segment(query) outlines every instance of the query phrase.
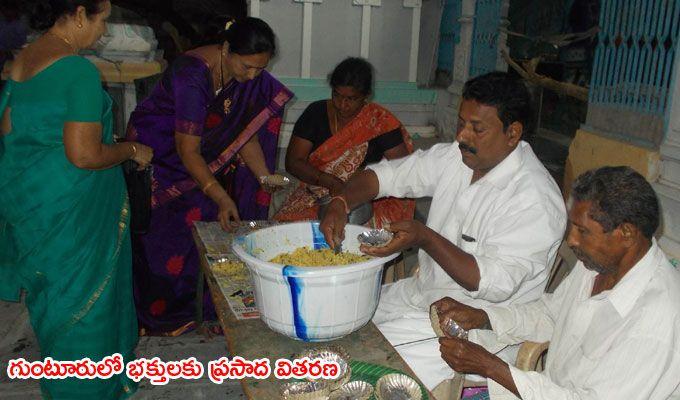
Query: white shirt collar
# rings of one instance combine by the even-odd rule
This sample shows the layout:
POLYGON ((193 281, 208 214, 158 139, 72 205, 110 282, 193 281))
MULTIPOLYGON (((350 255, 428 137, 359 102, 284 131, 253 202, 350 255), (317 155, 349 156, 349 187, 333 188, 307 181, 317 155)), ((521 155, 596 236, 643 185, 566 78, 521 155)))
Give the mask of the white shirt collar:
MULTIPOLYGON (((646 254, 624 276, 614 287, 606 293, 605 297, 615 308, 621 317, 625 317, 631 310, 652 277, 656 268, 664 264, 658 261, 659 253, 659 249, 655 239, 652 239, 652 244, 646 254)), ((663 257, 663 252, 660 256, 663 257)))
POLYGON ((482 183, 487 183, 491 184, 499 189, 504 189, 522 166, 524 157, 523 156, 524 148, 530 145, 524 141, 520 141, 514 150, 504 159, 477 182, 482 183))

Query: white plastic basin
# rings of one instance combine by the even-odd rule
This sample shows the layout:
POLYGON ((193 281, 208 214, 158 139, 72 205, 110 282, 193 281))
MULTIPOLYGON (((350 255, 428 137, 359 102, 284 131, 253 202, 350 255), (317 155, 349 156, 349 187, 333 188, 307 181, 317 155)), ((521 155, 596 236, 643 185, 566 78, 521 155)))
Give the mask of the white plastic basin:
MULTIPOLYGON (((273 330, 295 339, 305 341, 328 341, 342 337, 364 326, 373 316, 379 299, 383 264, 397 257, 397 253, 383 258, 373 258, 364 262, 340 266, 310 267, 285 266, 267 261, 281 253, 290 252, 302 246, 319 249, 328 246, 318 228, 318 222, 301 222, 264 228, 233 240, 233 251, 247 266, 252 276, 257 304, 262 320, 273 330)), ((360 255, 357 237, 366 227, 354 225, 346 225, 343 249, 360 255)))

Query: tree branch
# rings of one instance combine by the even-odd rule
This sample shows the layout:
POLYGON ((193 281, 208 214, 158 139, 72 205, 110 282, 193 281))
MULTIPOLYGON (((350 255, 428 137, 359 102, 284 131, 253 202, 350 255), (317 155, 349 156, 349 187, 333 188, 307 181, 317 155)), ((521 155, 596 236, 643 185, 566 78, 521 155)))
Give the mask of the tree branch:
POLYGON ((530 82, 564 95, 570 96, 585 102, 588 102, 588 88, 577 85, 571 83, 558 81, 535 72, 537 66, 541 60, 540 57, 536 57, 525 63, 521 66, 511 58, 509 56, 503 49, 501 53, 506 62, 525 79, 530 82))

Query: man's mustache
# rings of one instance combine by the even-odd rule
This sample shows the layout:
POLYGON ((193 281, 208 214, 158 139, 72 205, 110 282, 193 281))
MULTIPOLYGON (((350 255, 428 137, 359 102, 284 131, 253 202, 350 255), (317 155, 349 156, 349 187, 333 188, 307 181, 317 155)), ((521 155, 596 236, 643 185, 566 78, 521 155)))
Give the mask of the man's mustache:
POLYGON ((473 147, 461 142, 460 144, 459 142, 459 148, 461 151, 465 151, 470 153, 474 155, 475 154, 477 154, 477 149, 474 147, 473 147))

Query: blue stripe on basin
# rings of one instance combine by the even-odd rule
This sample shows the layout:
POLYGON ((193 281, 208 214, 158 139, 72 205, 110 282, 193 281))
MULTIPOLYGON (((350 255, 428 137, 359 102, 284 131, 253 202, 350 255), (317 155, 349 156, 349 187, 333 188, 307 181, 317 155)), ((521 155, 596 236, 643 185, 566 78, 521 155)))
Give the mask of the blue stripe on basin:
POLYGON ((330 247, 326 241, 323 235, 320 231, 318 222, 314 222, 312 223, 311 224, 312 228, 313 242, 314 249, 316 250, 330 247))
POLYGON ((296 273, 297 268, 293 266, 285 265, 282 271, 283 276, 286 277, 290 289, 291 295, 295 333, 298 338, 304 341, 309 341, 306 324, 301 314, 302 303, 301 294, 303 285, 301 279, 294 276, 296 273))

